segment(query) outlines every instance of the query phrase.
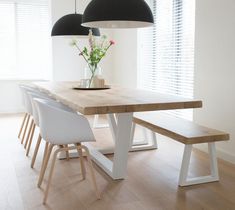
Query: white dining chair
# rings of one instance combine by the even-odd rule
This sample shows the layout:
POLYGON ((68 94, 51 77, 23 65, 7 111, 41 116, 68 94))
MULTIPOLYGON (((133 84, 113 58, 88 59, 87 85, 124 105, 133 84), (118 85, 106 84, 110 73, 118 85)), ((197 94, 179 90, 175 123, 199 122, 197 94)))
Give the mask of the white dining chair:
POLYGON ((80 158, 81 170, 83 179, 87 178, 84 164, 83 159, 83 149, 87 157, 88 163, 90 170, 92 180, 96 194, 97 198, 100 199, 100 194, 96 182, 95 175, 93 169, 92 162, 88 148, 81 143, 84 142, 94 142, 95 138, 92 131, 88 121, 84 116, 61 109, 52 105, 50 101, 42 99, 34 99, 38 111, 40 132, 43 139, 47 141, 49 145, 45 152, 45 159, 43 162, 43 166, 39 176, 38 187, 40 187, 42 183, 50 156, 55 145, 60 146, 54 152, 52 161, 47 185, 43 201, 44 205, 46 203, 54 168, 58 153, 73 150, 77 150, 80 158), (75 146, 63 147, 63 145, 69 145, 72 144, 75 146))
MULTIPOLYGON (((34 99, 44 99, 50 101, 50 104, 63 110, 75 113, 73 110, 59 102, 53 99, 49 96, 46 94, 39 92, 35 92, 29 91, 27 92, 30 98, 32 106, 34 122, 39 129, 39 118, 37 109, 35 104, 34 99)), ((38 152, 41 142, 42 138, 40 133, 39 133, 36 145, 34 151, 31 163, 31 168, 33 168, 35 163, 38 152)), ((32 138, 30 138, 28 146, 26 155, 28 155, 32 142, 32 138)), ((66 157, 68 161, 69 159, 69 154, 70 153, 66 152, 66 157)), ((47 147, 47 145, 44 146, 47 147)), ((44 160, 45 156, 43 159, 44 160)))
MULTIPOLYGON (((24 115, 21 125, 18 135, 18 139, 21 140, 22 138, 21 136, 23 131, 24 134, 25 129, 27 129, 28 124, 29 120, 29 116, 30 117, 27 112, 25 109, 24 113, 24 115)), ((24 110, 25 108, 26 110, 26 105, 24 91, 23 86, 25 85, 19 85, 19 87, 22 95, 24 110)))
POLYGON ((19 140, 20 138, 21 140, 21 144, 24 144, 24 148, 26 149, 28 142, 28 141, 30 137, 34 131, 35 127, 33 118, 33 114, 31 102, 28 96, 27 91, 36 91, 35 88, 29 86, 23 85, 19 85, 20 88, 23 96, 23 98, 25 109, 25 113, 21 126, 18 136, 19 140), (22 130, 23 131, 23 135, 21 139, 22 130), (31 120, 30 124, 29 125, 30 118, 31 120), (25 144, 24 142, 25 140, 25 144))

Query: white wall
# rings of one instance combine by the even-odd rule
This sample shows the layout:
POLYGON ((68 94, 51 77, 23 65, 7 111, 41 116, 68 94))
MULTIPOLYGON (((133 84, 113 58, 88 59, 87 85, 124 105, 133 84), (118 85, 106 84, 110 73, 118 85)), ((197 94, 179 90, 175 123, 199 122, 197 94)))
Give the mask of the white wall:
MULTIPOLYGON (((32 82, 33 81, 27 80, 0 80, 0 98, 1 96, 0 105, 0 113, 16 113, 23 112, 24 110, 23 102, 19 87, 18 85, 21 84, 27 84, 32 82)), ((34 80, 33 82, 37 82, 39 81, 34 80)))
POLYGON ((114 47, 114 61, 113 83, 121 85, 127 87, 136 87, 137 83, 137 30, 135 29, 115 29, 113 32, 113 36, 116 43, 114 47))
POLYGON ((198 122, 213 128, 221 129, 230 133, 231 135, 231 140, 227 143, 218 143, 217 148, 220 156, 235 163, 235 96, 234 92, 235 88, 235 10, 235 0, 227 0, 223 1, 219 0, 197 0, 196 5, 196 29, 195 52, 195 97, 203 99, 203 108, 195 111, 194 119, 198 122))
MULTIPOLYGON (((75 49, 69 46, 70 39, 66 38, 58 37, 53 37, 52 40, 52 44, 53 66, 53 80, 59 81, 68 80, 77 80, 83 76, 84 63, 83 61, 75 50, 75 49)), ((51 0, 51 7, 52 25, 60 18, 65 15, 68 14, 74 13, 74 1, 70 0, 51 0)), ((84 44, 84 40, 83 39, 82 44, 84 44)))
POLYGON ((0 81, 0 98, 1 96, 0 105, 0 112, 5 113, 14 113, 23 111, 23 108, 21 95, 18 86, 19 81, 9 81, 11 80, 3 81, 4 80, 0 81))

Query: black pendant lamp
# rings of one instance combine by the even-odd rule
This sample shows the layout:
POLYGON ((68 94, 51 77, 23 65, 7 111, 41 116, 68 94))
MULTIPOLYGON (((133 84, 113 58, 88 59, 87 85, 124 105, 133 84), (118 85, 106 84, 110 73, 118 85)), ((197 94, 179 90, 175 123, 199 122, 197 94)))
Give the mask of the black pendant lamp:
POLYGON ((85 9, 82 20, 82 25, 87 27, 110 28, 139 28, 151 26, 154 24, 154 20, 152 12, 150 8, 147 3, 143 0, 92 0, 85 9))
MULTIPOLYGON (((80 24, 82 24, 82 16, 81 14, 77 14, 76 9, 76 0, 75 1, 75 14, 69 14, 64 16, 57 21, 54 25, 52 29, 51 36, 87 36, 89 33, 89 29, 91 29, 87 27, 84 27, 80 24)), ((92 32, 94 36, 100 36, 100 33, 99 29, 95 28, 91 28, 92 29, 92 32)))

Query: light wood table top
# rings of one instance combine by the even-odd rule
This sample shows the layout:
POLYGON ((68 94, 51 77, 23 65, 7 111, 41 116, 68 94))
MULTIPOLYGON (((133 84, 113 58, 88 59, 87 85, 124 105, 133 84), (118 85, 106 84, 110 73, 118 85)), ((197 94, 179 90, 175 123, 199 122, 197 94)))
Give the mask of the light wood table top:
POLYGON ((136 89, 125 88, 117 86, 112 86, 111 89, 103 90, 75 90, 72 88, 78 84, 77 82, 37 82, 33 84, 42 91, 49 94, 56 99, 73 109, 85 115, 103 114, 114 113, 139 112, 146 111, 178 109, 194 108, 198 108, 202 107, 202 101, 200 100, 187 99, 148 91, 136 89))

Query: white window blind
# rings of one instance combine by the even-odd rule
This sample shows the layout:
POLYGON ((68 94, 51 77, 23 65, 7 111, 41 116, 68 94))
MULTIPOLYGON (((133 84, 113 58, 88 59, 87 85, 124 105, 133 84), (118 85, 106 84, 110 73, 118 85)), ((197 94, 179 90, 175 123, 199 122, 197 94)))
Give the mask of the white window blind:
POLYGON ((18 0, 10 0, 2 1, 0 0, 0 79, 49 79, 51 75, 51 51, 50 28, 49 5, 49 1, 39 0, 24 0, 26 1, 18 0))
MULTIPOLYGON (((155 24, 153 28, 139 29, 138 32, 138 81, 137 83, 139 88, 150 90, 172 95, 176 95, 188 98, 193 98, 194 70, 194 37, 195 15, 195 4, 194 0, 149 0, 148 2, 154 14, 155 24)), ((192 119, 192 110, 178 110, 171 112, 171 113, 180 117, 192 119)))

